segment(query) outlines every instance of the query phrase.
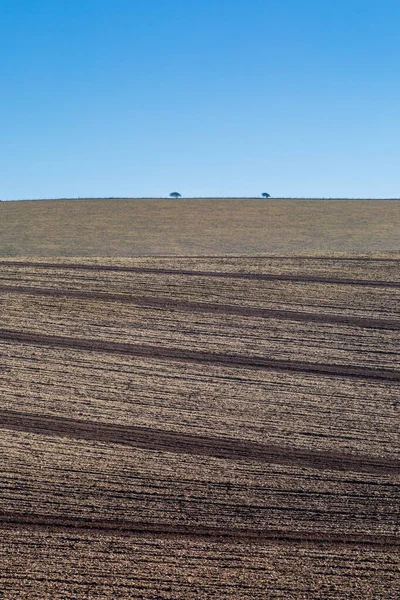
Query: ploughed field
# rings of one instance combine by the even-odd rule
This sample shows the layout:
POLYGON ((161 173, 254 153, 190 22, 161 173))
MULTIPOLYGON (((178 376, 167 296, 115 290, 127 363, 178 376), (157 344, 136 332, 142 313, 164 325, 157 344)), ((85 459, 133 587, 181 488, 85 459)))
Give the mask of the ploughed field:
POLYGON ((400 598, 400 468, 399 261, 395 259, 333 259, 317 258, 180 258, 9 260, 0 262, 0 599, 154 598, 171 599, 253 598, 305 599, 396 599, 400 598))

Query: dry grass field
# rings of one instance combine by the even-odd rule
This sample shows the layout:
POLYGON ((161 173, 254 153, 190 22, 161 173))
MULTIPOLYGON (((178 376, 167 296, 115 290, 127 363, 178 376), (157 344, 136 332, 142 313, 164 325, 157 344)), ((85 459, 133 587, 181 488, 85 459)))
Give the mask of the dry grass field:
POLYGON ((0 202, 0 257, 32 256, 94 256, 125 257, 170 255, 181 256, 282 254, 280 255, 349 253, 356 254, 385 254, 399 251, 400 201, 366 200, 330 200, 184 199, 178 200, 94 199, 90 200, 72 200, 0 202))
MULTIPOLYGON (((373 258, 232 258, 131 258, 29 259, 29 242, 18 238, 27 258, 0 260, 0 531, 0 598, 7 600, 162 599, 398 600, 400 596, 400 411, 399 316, 400 260, 397 255, 373 258)), ((376 236, 374 243, 379 254, 394 251, 393 239, 384 247, 376 236)), ((178 242, 170 254, 183 248, 178 242)))

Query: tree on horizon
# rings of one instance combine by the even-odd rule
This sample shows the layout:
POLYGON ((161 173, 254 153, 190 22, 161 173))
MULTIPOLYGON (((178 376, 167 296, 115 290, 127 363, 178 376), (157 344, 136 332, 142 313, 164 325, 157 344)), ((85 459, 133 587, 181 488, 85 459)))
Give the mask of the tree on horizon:
POLYGON ((175 198, 176 199, 181 197, 181 194, 177 192, 173 192, 169 194, 169 197, 175 198))

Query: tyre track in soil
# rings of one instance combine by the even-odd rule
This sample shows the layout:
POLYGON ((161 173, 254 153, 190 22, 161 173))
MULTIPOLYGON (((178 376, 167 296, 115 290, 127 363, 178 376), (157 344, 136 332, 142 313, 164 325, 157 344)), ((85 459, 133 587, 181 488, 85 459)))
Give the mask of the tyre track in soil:
POLYGON ((340 364, 314 363, 303 361, 282 360, 264 357, 235 354, 226 354, 184 349, 173 347, 166 347, 101 340, 41 334, 5 329, 0 329, 0 340, 7 342, 30 344, 54 348, 63 348, 133 356, 135 357, 194 363, 219 365, 231 368, 248 368, 270 370, 286 372, 298 372, 316 375, 346 377, 392 382, 400 381, 400 371, 387 369, 340 364))
POLYGON ((243 439, 203 436, 140 426, 113 424, 48 415, 43 415, 1 409, 0 414, 0 428, 28 433, 39 434, 51 437, 62 437, 71 439, 103 442, 157 451, 205 456, 230 460, 246 460, 321 470, 349 471, 362 473, 392 475, 400 475, 400 460, 348 454, 337 452, 324 452, 272 444, 265 444, 243 439))
POLYGON ((47 529, 51 531, 64 532, 68 535, 75 534, 87 534, 100 535, 117 533, 120 537, 144 534, 150 534, 164 538, 174 538, 178 537, 211 539, 210 541, 230 542, 247 541, 245 542, 264 544, 269 542, 289 544, 298 542, 324 544, 343 546, 367 546, 388 549, 400 547, 400 539, 394 535, 376 534, 354 534, 322 532, 313 532, 298 530, 294 530, 235 528, 223 528, 212 526, 157 523, 139 521, 107 520, 95 520, 78 517, 59 517, 52 515, 21 514, 16 513, 0 513, 0 530, 13 530, 17 527, 33 530, 47 529))
POLYGON ((10 293, 44 297, 65 298, 72 298, 93 301, 114 302, 133 305, 145 308, 159 308, 184 312, 198 312, 259 318, 268 319, 287 320, 298 322, 308 322, 338 324, 369 329, 400 330, 400 320, 390 319, 379 319, 346 315, 313 313, 297 311, 270 309, 233 305, 176 300, 160 299, 144 296, 136 296, 124 294, 103 293, 66 289, 39 288, 32 286, 20 286, 0 285, 0 293, 10 293))
POLYGON ((12 262, 0 261, 0 267, 5 266, 12 266, 22 268, 49 268, 63 270, 84 270, 101 272, 104 271, 167 275, 179 275, 218 278, 224 278, 269 281, 283 281, 305 283, 313 283, 343 285, 382 287, 400 288, 400 281, 390 281, 368 280, 348 278, 309 276, 270 274, 204 271, 196 271, 185 269, 173 269, 142 267, 133 267, 110 265, 94 265, 58 263, 12 262))

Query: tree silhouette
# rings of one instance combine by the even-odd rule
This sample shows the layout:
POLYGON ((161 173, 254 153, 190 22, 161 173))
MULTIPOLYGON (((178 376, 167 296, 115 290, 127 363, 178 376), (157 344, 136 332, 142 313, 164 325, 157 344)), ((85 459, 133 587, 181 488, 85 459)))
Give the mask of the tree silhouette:
POLYGON ((270 194, 269 194, 265 192, 260 195, 265 198, 270 198, 270 194))
POLYGON ((177 192, 173 192, 169 194, 169 197, 176 198, 174 199, 179 198, 181 197, 181 194, 177 192))

